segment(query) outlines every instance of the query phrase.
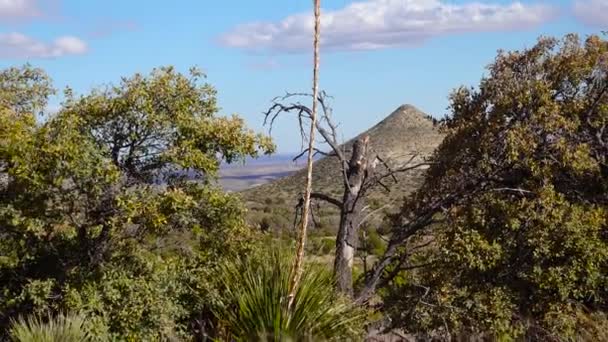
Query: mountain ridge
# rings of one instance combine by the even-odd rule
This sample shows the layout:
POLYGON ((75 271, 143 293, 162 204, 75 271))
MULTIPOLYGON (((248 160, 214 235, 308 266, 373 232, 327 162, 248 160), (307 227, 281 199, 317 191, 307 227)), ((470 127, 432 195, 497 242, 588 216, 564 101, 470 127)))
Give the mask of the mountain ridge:
MULTIPOLYGON (((443 139, 443 134, 439 132, 432 117, 426 114, 410 104, 403 104, 383 119, 368 129, 340 145, 346 155, 350 156, 353 143, 359 138, 366 135, 369 137, 369 146, 385 161, 392 167, 399 167, 415 156, 414 161, 419 161, 430 156, 443 139)), ((277 207, 284 207, 275 215, 286 215, 292 219, 294 214, 293 207, 305 184, 306 170, 300 169, 285 177, 239 192, 252 214, 252 223, 257 224, 261 218, 270 212, 276 211, 277 207)), ((320 192, 339 198, 342 194, 342 173, 337 157, 330 155, 315 161, 313 168, 313 191, 320 192)), ((389 186, 391 193, 377 188, 369 194, 372 201, 380 203, 391 203, 417 188, 421 184, 425 170, 421 168, 397 176, 398 182, 389 186)), ((327 207, 327 215, 335 216, 331 209, 327 207)))

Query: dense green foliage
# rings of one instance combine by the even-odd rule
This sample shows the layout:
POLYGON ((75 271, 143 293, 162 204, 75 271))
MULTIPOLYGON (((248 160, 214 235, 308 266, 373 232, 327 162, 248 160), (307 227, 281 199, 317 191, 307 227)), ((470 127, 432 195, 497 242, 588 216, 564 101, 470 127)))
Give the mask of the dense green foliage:
MULTIPOLYGON (((278 236, 291 247, 293 234, 271 230, 294 225, 282 196, 259 204, 256 220, 267 239, 245 225, 245 211, 238 198, 222 191, 216 183, 220 161, 232 162, 274 150, 269 139, 246 128, 241 118, 218 116, 215 91, 195 68, 186 76, 169 67, 123 79, 118 85, 97 89, 85 96, 76 96, 68 88, 62 108, 53 115, 42 115, 49 97, 56 92, 44 71, 28 66, 0 70, 0 340, 11 337, 16 341, 125 340, 201 340, 208 337, 229 340, 317 341, 362 338, 366 312, 337 295, 327 265, 308 264, 290 310, 287 306, 291 257, 267 252, 278 236)), ((532 49, 500 53, 477 88, 460 88, 451 95, 451 115, 442 122, 446 138, 435 153, 421 188, 406 199, 399 213, 387 217, 388 228, 371 221, 362 228, 359 256, 364 258, 363 272, 375 261, 389 260, 377 276, 381 307, 391 326, 414 334, 450 337, 463 336, 510 340, 525 336, 533 340, 604 340, 607 333, 608 285, 608 41, 593 35, 582 41, 573 34, 560 40, 542 37, 532 49)), ((331 216, 320 216, 320 229, 313 230, 308 247, 309 259, 324 262, 335 246, 331 216)), ((363 288, 374 271, 358 279, 363 288)))
POLYGON ((361 338, 365 312, 355 307, 346 299, 340 297, 334 287, 333 277, 325 265, 306 264, 292 307, 288 309, 289 283, 289 275, 294 258, 276 252, 270 257, 266 257, 262 263, 257 259, 240 260, 223 266, 219 278, 223 284, 221 302, 216 309, 216 313, 225 330, 226 339, 258 341, 301 341, 356 340, 361 338))
POLYGON ((63 109, 44 120, 38 115, 52 89, 43 71, 26 66, 6 70, 0 74, 0 293, 0 330, 6 331, 10 317, 66 310, 82 312, 101 329, 106 329, 117 338, 140 340, 183 335, 200 328, 204 319, 204 297, 208 291, 207 272, 218 262, 247 252, 252 247, 252 238, 242 219, 243 211, 238 200, 217 188, 214 183, 220 160, 232 161, 274 149, 269 140, 246 129, 242 119, 218 117, 214 89, 201 81, 202 75, 193 69, 188 77, 168 68, 157 69, 147 76, 138 75, 123 79, 120 85, 97 90, 84 97, 74 97, 68 89, 63 109))
POLYGON ((542 336, 572 337, 577 329, 577 313, 584 307, 594 312, 607 310, 608 229, 608 42, 594 35, 582 42, 573 34, 561 40, 541 38, 536 46, 522 51, 500 53, 477 89, 458 89, 451 97, 452 116, 445 120, 446 139, 435 153, 434 162, 421 189, 408 201, 396 222, 406 221, 434 203, 443 203, 442 222, 432 233, 436 243, 423 251, 433 266, 401 275, 384 291, 387 307, 395 325, 416 331, 430 331, 434 329, 463 330, 473 333, 490 332, 498 336, 517 336, 524 333, 542 336))

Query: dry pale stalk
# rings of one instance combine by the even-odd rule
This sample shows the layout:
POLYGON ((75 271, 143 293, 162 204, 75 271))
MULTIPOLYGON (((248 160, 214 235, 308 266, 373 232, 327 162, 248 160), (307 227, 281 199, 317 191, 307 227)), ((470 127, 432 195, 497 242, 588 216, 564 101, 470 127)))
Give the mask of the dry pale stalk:
POLYGON ((302 218, 297 241, 296 254, 292 270, 292 277, 290 282, 289 301, 288 308, 292 306, 302 273, 303 269, 304 249, 305 248, 308 222, 310 207, 310 199, 312 191, 312 174, 313 166, 314 144, 315 131, 317 115, 318 99, 319 50, 320 28, 320 0, 314 0, 314 17, 315 21, 314 30, 313 53, 313 92, 312 96, 313 100, 308 147, 306 185, 304 197, 304 202, 302 210, 302 218))

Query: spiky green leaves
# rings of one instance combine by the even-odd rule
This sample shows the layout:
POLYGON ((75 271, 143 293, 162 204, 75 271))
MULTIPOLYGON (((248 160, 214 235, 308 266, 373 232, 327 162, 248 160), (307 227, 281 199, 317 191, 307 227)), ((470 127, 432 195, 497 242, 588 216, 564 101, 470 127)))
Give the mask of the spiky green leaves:
POLYGON ((98 336, 94 336, 87 331, 87 326, 85 319, 82 315, 68 315, 60 314, 55 317, 32 316, 27 318, 21 318, 13 322, 10 332, 11 340, 17 342, 55 342, 59 341, 70 342, 82 342, 105 341, 106 339, 98 336))
POLYGON ((292 258, 276 252, 268 257, 261 259, 246 259, 221 266, 220 279, 222 285, 222 300, 215 311, 220 322, 224 327, 228 338, 242 341, 317 341, 338 340, 342 341, 355 339, 360 335, 365 313, 344 298, 340 298, 335 289, 332 275, 324 266, 306 265, 291 308, 288 308, 289 283, 292 258))

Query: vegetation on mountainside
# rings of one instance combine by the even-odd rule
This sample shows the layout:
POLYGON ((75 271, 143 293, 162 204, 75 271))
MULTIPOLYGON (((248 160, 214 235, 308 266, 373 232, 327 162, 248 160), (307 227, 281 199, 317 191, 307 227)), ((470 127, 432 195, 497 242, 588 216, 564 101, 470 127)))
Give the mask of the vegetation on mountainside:
MULTIPOLYGON (((422 158, 430 156, 443 138, 430 119, 422 112, 409 104, 400 107, 373 127, 341 145, 338 138, 337 145, 349 157, 354 143, 359 137, 369 136, 372 149, 392 166, 404 165, 414 153, 422 158)), ((297 171, 292 175, 243 191, 240 195, 248 208, 247 219, 253 226, 268 223, 267 227, 278 236, 284 235, 287 228, 293 226, 295 210, 304 182, 304 171, 297 171)), ((367 195, 370 211, 378 210, 367 221, 381 225, 384 214, 398 209, 403 197, 418 188, 424 178, 424 169, 415 169, 405 173, 396 174, 397 182, 389 180, 384 184, 390 189, 389 193, 382 187, 371 188, 367 195)), ((338 159, 330 155, 316 161, 313 173, 313 182, 316 190, 338 199, 343 195, 342 168, 338 159)), ((310 231, 313 234, 336 235, 340 217, 339 210, 320 201, 313 201, 314 225, 310 231)), ((317 156, 323 157, 322 153, 317 156)))

